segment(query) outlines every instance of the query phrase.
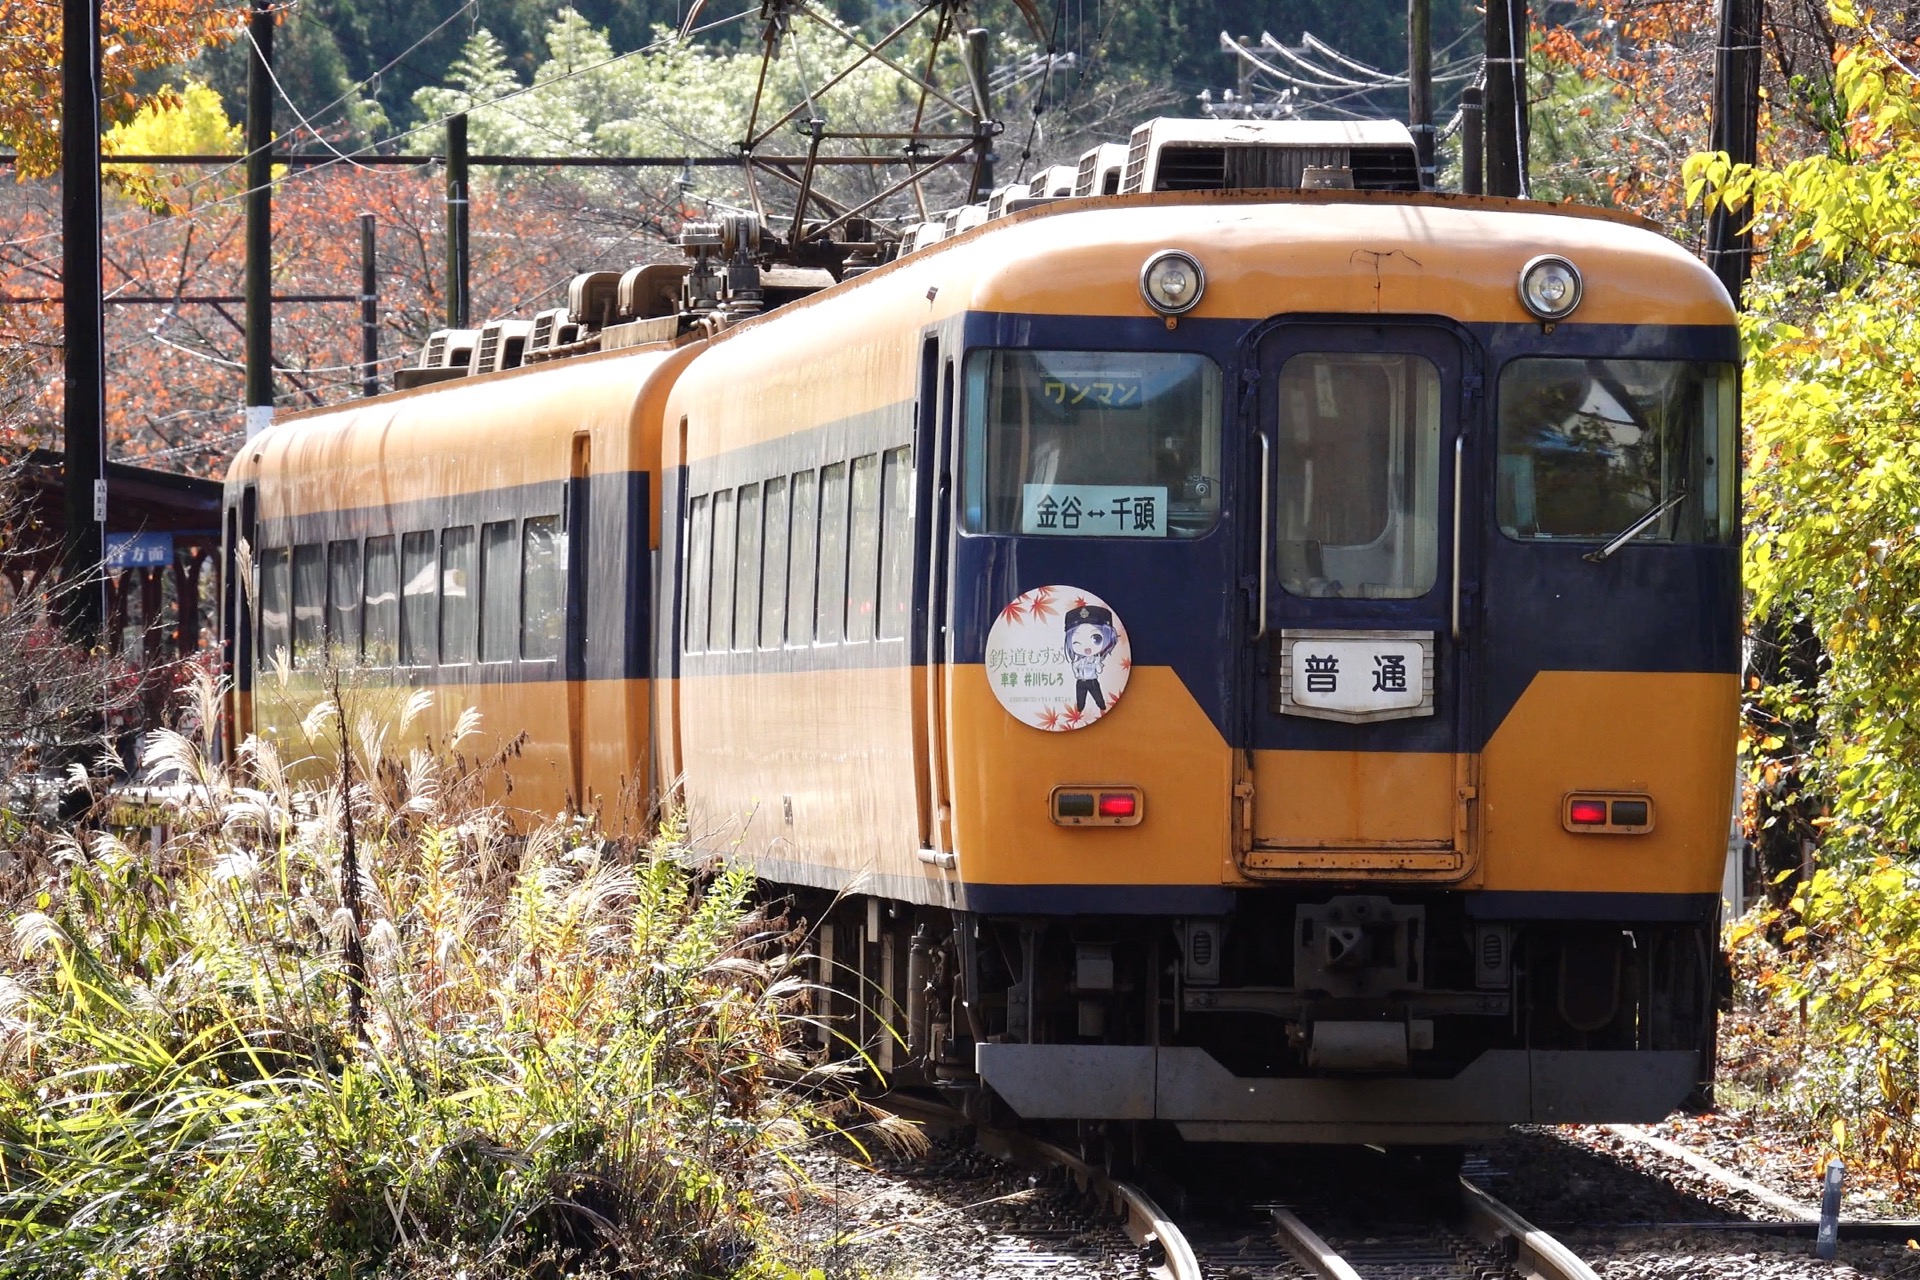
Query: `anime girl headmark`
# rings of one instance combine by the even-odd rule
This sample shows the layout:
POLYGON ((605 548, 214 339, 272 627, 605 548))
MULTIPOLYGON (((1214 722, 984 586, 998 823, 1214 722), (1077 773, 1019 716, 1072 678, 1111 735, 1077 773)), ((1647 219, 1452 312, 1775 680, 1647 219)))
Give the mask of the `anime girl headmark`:
POLYGON ((1075 679, 1075 704, 1078 711, 1084 712, 1089 696, 1104 714, 1108 707, 1099 681, 1107 659, 1117 644, 1118 634, 1111 611, 1105 607, 1082 605, 1067 612, 1064 619, 1065 651, 1075 679))

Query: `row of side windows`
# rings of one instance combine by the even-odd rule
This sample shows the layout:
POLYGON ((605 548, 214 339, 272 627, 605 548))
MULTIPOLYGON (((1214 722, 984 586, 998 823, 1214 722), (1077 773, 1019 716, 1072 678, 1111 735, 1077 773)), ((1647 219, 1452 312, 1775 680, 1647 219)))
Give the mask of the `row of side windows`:
POLYGON ((913 474, 910 448, 902 447, 693 497, 688 505, 688 585, 684 647, 687 652, 745 651, 904 639, 911 611, 913 474))
POLYGON ((564 632, 566 556, 559 516, 544 516, 480 524, 477 544, 473 525, 346 540, 263 549, 259 555, 259 651, 263 665, 281 648, 289 651, 295 666, 314 666, 327 651, 338 661, 367 667, 420 666, 558 658, 564 632))

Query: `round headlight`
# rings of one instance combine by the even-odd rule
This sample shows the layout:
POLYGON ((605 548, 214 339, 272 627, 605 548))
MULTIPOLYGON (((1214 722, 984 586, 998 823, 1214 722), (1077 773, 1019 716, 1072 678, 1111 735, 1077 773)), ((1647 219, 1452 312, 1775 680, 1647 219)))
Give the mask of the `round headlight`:
POLYGON ((1578 306, 1583 294, 1583 283, 1579 272, 1569 260, 1555 255, 1542 255, 1527 261, 1520 274, 1518 285, 1519 296, 1525 308, 1534 316, 1544 321, 1555 321, 1565 318, 1578 306))
POLYGON ((1204 273, 1198 261, 1190 254, 1176 250, 1162 250, 1148 259, 1141 273, 1140 286, 1144 298, 1155 311, 1163 315, 1177 315, 1189 311, 1199 302, 1205 287, 1204 273))

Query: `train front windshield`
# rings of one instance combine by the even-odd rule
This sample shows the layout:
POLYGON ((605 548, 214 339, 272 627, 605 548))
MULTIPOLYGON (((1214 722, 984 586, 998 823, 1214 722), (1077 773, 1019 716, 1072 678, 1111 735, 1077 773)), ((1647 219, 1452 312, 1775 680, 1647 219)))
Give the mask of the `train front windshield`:
POLYGON ((1508 363, 1499 380, 1499 464, 1496 515, 1503 532, 1522 540, 1607 540, 1659 509, 1659 518, 1638 536, 1645 540, 1684 543, 1724 543, 1735 537, 1737 462, 1734 445, 1736 374, 1732 365, 1650 360, 1531 358, 1508 363))
POLYGON ((964 526, 971 532, 1048 536, 1197 537, 1215 527, 1221 502, 1221 370, 1210 358, 1188 353, 983 350, 968 358, 964 526))

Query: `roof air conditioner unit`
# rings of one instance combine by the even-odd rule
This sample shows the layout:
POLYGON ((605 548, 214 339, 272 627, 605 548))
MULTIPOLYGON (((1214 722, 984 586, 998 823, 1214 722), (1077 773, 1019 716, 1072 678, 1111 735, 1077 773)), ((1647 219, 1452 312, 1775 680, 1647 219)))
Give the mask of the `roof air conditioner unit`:
POLYGON ((433 332, 422 352, 418 367, 425 369, 467 368, 471 366, 473 354, 479 338, 479 331, 471 329, 441 329, 433 332))
POLYGON ((533 321, 507 318, 489 321, 482 326, 474 358, 472 372, 476 374, 490 373, 518 367, 523 361, 526 346, 533 329, 533 321))
POLYGON ((1120 180, 1126 164, 1128 149, 1125 144, 1105 143, 1091 148, 1082 155, 1079 162, 1072 195, 1080 197, 1118 194, 1120 180))

